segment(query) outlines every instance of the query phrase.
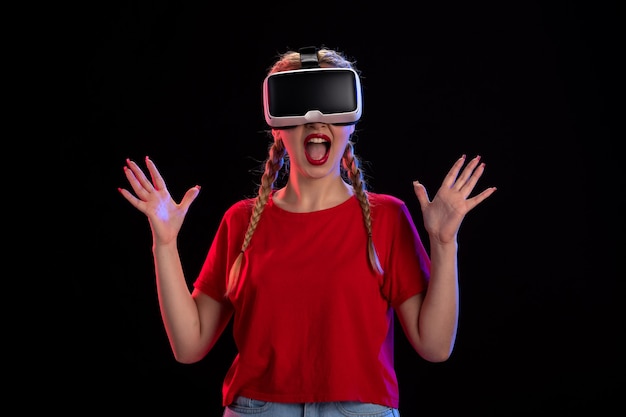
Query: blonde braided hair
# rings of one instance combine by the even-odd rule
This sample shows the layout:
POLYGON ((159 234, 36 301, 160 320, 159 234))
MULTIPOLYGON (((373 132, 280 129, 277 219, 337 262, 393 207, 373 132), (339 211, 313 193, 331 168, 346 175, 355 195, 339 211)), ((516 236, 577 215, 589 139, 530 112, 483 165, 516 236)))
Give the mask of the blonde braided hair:
POLYGON ((368 196, 366 184, 360 165, 359 159, 354 153, 354 142, 348 141, 347 145, 342 158, 342 164, 352 185, 353 189, 362 209, 363 217, 368 236, 368 256, 372 269, 379 274, 383 274, 383 270, 381 265, 373 242, 372 229, 371 208, 368 196))
POLYGON ((230 294, 237 283, 240 272, 244 252, 249 246, 250 242, 273 188, 277 177, 284 164, 286 151, 282 140, 276 139, 269 149, 269 154, 265 163, 265 167, 258 193, 252 212, 241 249, 230 270, 226 293, 226 295, 230 294))

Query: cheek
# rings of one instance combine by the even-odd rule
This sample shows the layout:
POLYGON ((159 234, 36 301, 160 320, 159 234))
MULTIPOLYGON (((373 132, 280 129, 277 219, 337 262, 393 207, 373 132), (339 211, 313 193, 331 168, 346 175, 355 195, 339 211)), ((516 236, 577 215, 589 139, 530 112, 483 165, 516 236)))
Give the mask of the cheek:
POLYGON ((272 132, 273 133, 274 141, 278 140, 282 140, 283 145, 287 150, 288 153, 292 153, 299 145, 302 142, 303 134, 302 130, 299 126, 288 129, 277 129, 272 132))
POLYGON ((333 133, 336 137, 341 136, 349 137, 354 133, 355 129, 355 125, 348 125, 346 126, 332 126, 333 133))
POLYGON ((347 143, 351 136, 354 132, 355 131, 355 127, 354 125, 350 125, 348 126, 334 126, 332 129, 333 136, 336 140, 347 143))

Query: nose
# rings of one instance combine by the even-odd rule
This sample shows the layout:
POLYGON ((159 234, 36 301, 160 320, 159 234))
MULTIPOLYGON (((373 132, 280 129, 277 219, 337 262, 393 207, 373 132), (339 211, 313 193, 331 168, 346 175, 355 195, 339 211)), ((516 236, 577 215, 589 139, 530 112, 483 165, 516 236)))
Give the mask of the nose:
POLYGON ((321 122, 312 122, 308 123, 305 123, 305 127, 314 129, 322 127, 327 126, 327 123, 321 122))

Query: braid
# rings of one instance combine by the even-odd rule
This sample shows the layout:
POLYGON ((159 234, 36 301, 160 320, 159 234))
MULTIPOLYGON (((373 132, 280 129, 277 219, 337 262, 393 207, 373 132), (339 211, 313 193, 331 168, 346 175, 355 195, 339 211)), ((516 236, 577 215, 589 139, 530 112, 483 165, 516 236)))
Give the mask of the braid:
POLYGON ((371 266, 376 273, 383 274, 383 270, 374 246, 372 235, 372 229, 371 208, 362 171, 360 168, 358 157, 354 154, 354 145, 352 141, 348 141, 342 160, 344 168, 352 185, 354 191, 362 209, 364 221, 368 236, 368 254, 371 266))
POLYGON ((282 140, 278 139, 273 142, 269 150, 269 155, 265 162, 265 169, 261 179, 261 183, 248 226, 241 249, 231 268, 228 281, 226 295, 230 294, 235 287, 239 277, 244 252, 248 247, 261 217, 261 215, 268 201, 278 174, 284 165, 285 148, 282 140))

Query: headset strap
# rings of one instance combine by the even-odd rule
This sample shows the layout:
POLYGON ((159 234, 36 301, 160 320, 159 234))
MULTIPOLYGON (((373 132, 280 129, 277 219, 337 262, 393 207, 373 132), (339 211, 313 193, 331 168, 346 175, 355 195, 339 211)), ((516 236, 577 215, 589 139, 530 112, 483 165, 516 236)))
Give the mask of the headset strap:
POLYGON ((314 46, 310 46, 308 47, 304 47, 299 49, 301 64, 302 69, 311 68, 319 68, 319 62, 317 52, 317 48, 314 46))

